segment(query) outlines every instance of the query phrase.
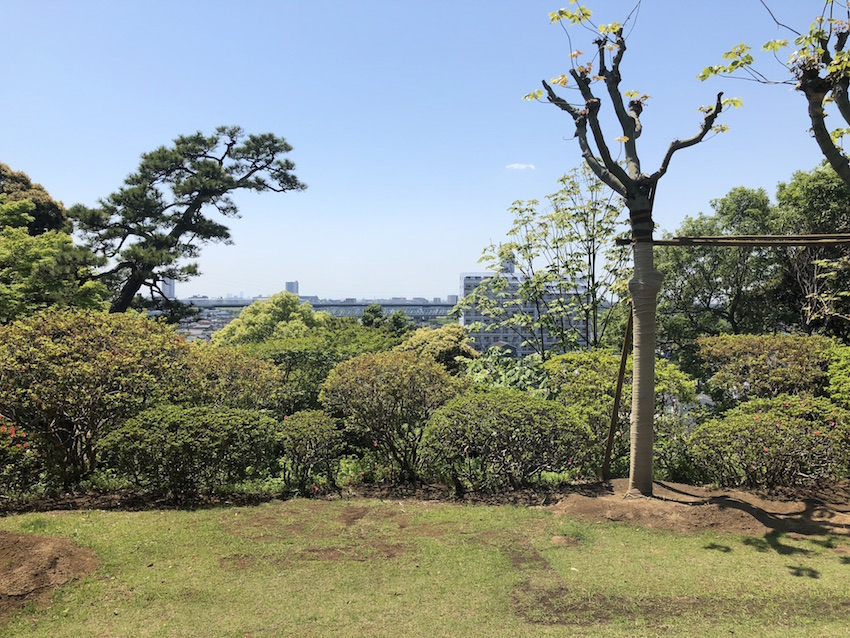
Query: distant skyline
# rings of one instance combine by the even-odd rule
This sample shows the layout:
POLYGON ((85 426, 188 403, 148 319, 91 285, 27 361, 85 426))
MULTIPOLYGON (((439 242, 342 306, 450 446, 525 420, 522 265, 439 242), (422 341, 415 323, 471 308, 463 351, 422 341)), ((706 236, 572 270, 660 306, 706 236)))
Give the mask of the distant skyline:
MULTIPOLYGON (((124 177, 137 167, 140 155, 185 134, 237 123, 249 132, 272 132, 290 141, 298 178, 309 186, 303 193, 238 195, 241 219, 228 220, 234 244, 205 246, 198 261, 203 276, 177 284, 177 295, 272 294, 283 290, 286 281, 299 280, 301 294, 336 298, 445 297, 458 291, 460 273, 481 270, 477 261, 486 245, 502 240, 511 222, 508 208, 514 200, 539 199, 556 190, 559 176, 581 163, 571 118, 550 105, 522 102, 522 96, 568 69, 570 42, 559 27, 549 24, 548 14, 569 1, 495 0, 487 3, 438 0, 417 4, 386 0, 309 2, 157 0, 137 4, 99 0, 32 0, 0 4, 0 18, 6 26, 2 42, 4 90, 0 95, 0 161, 27 173, 66 205, 92 205, 120 187, 124 177)), ((642 118, 644 130, 639 146, 645 170, 654 171, 672 138, 692 136, 700 124, 699 106, 713 103, 717 91, 744 98, 744 106, 721 117, 732 130, 677 154, 659 186, 655 217, 662 230, 674 231, 686 216, 710 211, 710 202, 736 186, 763 187, 773 197, 777 183, 816 166, 823 159, 808 130, 804 98, 787 87, 717 79, 702 83, 695 76, 741 40, 757 48, 766 40, 787 35, 774 25, 758 0, 678 1, 644 0, 623 61, 623 87, 652 95, 642 118)), ((824 4, 819 0, 770 0, 778 18, 804 31, 824 4)), ((601 22, 621 20, 635 3, 627 0, 587 0, 601 22)), ((573 28, 571 47, 589 51, 592 34, 573 28)), ((786 80, 782 67, 765 59, 766 74, 786 80)))

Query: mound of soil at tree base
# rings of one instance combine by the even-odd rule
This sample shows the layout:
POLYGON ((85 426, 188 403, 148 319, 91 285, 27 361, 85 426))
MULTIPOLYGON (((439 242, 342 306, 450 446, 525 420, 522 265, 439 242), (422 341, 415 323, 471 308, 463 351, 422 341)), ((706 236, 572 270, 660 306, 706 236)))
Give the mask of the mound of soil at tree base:
POLYGON ((32 602, 45 603, 49 601, 54 588, 95 571, 99 563, 91 551, 73 545, 68 539, 37 535, 21 534, 0 531, 0 620, 4 620, 14 611, 32 602))
POLYGON ((772 532, 807 534, 831 534, 850 536, 850 482, 780 490, 770 493, 755 491, 705 488, 667 482, 655 482, 652 498, 627 496, 627 479, 614 479, 602 489, 568 492, 548 509, 570 516, 583 519, 620 522, 644 527, 688 533, 697 533, 710 530, 723 533, 763 535, 772 532))

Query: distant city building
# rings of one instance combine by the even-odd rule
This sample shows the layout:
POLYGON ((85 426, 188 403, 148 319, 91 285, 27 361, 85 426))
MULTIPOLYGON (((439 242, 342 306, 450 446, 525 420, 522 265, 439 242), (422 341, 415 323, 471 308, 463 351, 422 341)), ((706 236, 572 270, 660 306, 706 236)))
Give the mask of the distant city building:
POLYGON ((285 282, 285 292, 290 293, 297 295, 299 294, 299 282, 297 281, 285 282))
POLYGON ((176 299, 175 288, 175 280, 171 278, 164 278, 161 282, 160 288, 163 294, 167 299, 172 300, 176 299))
MULTIPOLYGON (((472 346, 481 353, 493 347, 506 348, 520 358, 537 352, 534 346, 528 342, 532 337, 531 333, 521 330, 519 326, 496 326, 497 321, 491 317, 485 316, 474 307, 462 311, 460 325, 469 326, 476 323, 481 325, 480 329, 469 331, 469 335, 473 340, 472 346)), ((494 273, 490 272, 480 273, 462 273, 460 284, 462 297, 467 297, 481 284, 494 277, 494 273)), ((518 290, 523 281, 523 277, 514 273, 514 264, 506 261, 501 270, 501 276, 507 280, 507 286, 499 293, 508 297, 518 290)), ((536 320, 540 315, 536 306, 532 304, 512 305, 505 308, 505 318, 517 313, 524 313, 536 320)), ((543 338, 544 346, 547 350, 558 344, 557 339, 545 332, 543 338)), ((562 295, 554 289, 545 296, 547 301, 555 301, 562 295)), ((496 297, 492 294, 487 294, 491 299, 496 297)))
POLYGON ((459 300, 459 295, 447 295, 446 299, 446 303, 451 304, 457 304, 459 300))

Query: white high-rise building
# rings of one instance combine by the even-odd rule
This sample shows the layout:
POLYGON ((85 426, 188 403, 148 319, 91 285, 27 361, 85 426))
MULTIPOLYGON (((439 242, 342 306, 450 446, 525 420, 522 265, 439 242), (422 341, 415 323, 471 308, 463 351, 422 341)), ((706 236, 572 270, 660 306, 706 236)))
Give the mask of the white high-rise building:
POLYGON ((175 280, 171 278, 165 278, 161 281, 160 288, 163 294, 167 299, 172 300, 176 299, 175 288, 175 280))
POLYGON ((291 293, 297 295, 299 294, 299 283, 296 279, 296 281, 285 282, 285 292, 291 293))
MULTIPOLYGON (((540 346, 529 343, 533 334, 517 325, 505 326, 496 326, 497 321, 490 316, 486 316, 473 306, 463 311, 460 318, 460 324, 466 326, 476 323, 482 324, 482 328, 468 332, 473 341, 472 346, 481 353, 496 346, 508 349, 520 358, 537 352, 540 346)), ((499 293, 499 297, 494 293, 488 291, 487 296, 492 299, 510 299, 519 289, 524 280, 522 276, 514 273, 513 263, 505 263, 498 277, 506 279, 506 285, 499 293)), ((460 290, 462 297, 468 297, 479 285, 497 276, 493 272, 461 273, 460 290)), ((519 313, 527 315, 533 320, 537 320, 542 314, 537 306, 529 304, 502 304, 506 317, 519 313)), ((558 290, 553 286, 550 292, 545 293, 544 300, 546 304, 562 301, 563 292, 558 290)), ((548 350, 557 344, 558 340, 546 331, 543 335, 543 347, 548 350)), ((579 330, 578 340, 582 341, 583 334, 580 321, 567 321, 573 324, 573 328, 579 330)))

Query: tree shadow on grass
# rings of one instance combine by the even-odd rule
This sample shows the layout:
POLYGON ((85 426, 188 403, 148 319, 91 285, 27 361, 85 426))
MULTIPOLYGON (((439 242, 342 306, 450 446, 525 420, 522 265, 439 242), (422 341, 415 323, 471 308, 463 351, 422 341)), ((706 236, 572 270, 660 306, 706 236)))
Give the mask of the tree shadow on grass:
POLYGON ((758 500, 763 504, 757 505, 736 497, 724 494, 700 498, 696 495, 662 482, 655 482, 667 492, 682 495, 682 499, 666 498, 691 506, 713 505, 725 509, 734 509, 747 514, 772 531, 765 535, 765 543, 770 547, 779 551, 778 536, 784 533, 794 533, 804 535, 831 535, 850 536, 850 524, 840 522, 834 519, 836 515, 831 504, 816 498, 806 498, 801 500, 799 509, 789 512, 776 510, 770 511, 770 501, 758 500))

